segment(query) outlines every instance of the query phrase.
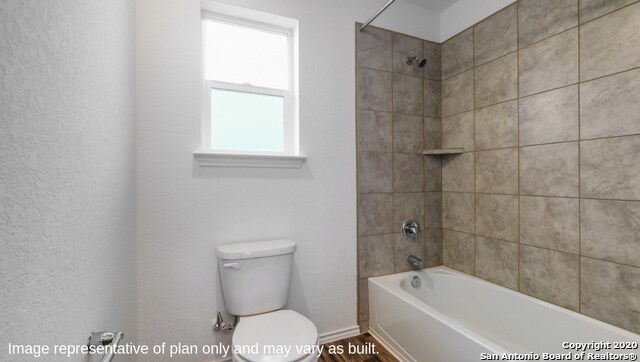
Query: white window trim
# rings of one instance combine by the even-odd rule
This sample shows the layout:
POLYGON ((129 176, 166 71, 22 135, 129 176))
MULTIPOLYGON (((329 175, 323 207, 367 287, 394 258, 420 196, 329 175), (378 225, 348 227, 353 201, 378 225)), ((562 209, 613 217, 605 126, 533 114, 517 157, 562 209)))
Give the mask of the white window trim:
POLYGON ((294 60, 294 29, 287 28, 210 12, 202 11, 202 73, 203 85, 201 150, 194 153, 194 157, 200 166, 227 167, 273 167, 300 168, 308 157, 299 155, 299 141, 297 115, 295 102, 297 97, 294 91, 296 74, 294 60), (239 84, 210 80, 206 80, 205 23, 206 19, 286 35, 288 50, 288 60, 289 84, 286 90, 253 86, 249 84, 239 84), (283 135, 284 145, 282 152, 247 150, 220 150, 211 148, 211 89, 226 90, 283 97, 284 103, 283 135))
POLYGON ((240 167, 263 168, 301 168, 307 157, 303 156, 271 155, 261 154, 263 155, 249 154, 228 154, 218 153, 194 152, 194 158, 200 167, 240 167))

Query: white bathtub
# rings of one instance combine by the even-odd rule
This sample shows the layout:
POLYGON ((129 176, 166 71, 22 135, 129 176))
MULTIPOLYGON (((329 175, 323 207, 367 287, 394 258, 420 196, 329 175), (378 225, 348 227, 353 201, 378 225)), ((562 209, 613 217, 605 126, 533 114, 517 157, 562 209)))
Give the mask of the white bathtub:
POLYGON ((639 354, 640 335, 622 329, 591 318, 453 270, 445 267, 437 267, 418 271, 391 275, 369 279, 370 333, 402 361, 431 362, 499 360, 503 353, 513 354, 521 360, 545 360, 545 353, 554 354, 554 357, 567 357, 567 353, 571 353, 571 360, 576 360, 575 355, 581 352, 603 355, 607 353, 623 354, 632 359, 639 354), (611 346, 598 351, 594 348, 581 349, 566 347, 562 343, 583 343, 588 342, 611 342, 611 346), (411 287, 411 279, 415 276, 419 277, 421 283, 418 288, 411 287), (613 343, 628 343, 621 346, 629 349, 614 349, 613 343))

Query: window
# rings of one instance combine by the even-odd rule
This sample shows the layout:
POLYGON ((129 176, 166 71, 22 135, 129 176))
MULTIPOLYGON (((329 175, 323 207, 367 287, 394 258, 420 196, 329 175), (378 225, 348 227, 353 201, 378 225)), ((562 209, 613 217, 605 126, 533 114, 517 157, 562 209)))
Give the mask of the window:
POLYGON ((251 21, 208 13, 203 13, 204 90, 203 129, 204 152, 220 154, 251 155, 293 156, 297 155, 297 127, 294 112, 295 107, 293 49, 293 30, 251 21))

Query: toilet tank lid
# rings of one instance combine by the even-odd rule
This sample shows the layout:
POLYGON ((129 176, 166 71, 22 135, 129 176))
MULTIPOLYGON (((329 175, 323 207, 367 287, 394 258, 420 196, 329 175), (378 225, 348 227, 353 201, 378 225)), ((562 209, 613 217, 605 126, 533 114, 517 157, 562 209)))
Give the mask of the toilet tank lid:
POLYGON ((226 244, 218 245, 216 248, 216 254, 221 259, 248 259, 287 254, 292 253, 296 251, 296 241, 289 239, 279 239, 277 240, 260 241, 226 244))

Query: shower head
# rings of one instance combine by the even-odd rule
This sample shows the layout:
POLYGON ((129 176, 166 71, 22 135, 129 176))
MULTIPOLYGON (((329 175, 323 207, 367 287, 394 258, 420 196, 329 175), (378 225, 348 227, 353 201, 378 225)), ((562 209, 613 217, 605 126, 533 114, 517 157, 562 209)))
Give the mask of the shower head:
POLYGON ((420 69, 426 65, 427 60, 424 58, 414 56, 410 56, 406 58, 406 63, 409 65, 413 64, 414 60, 416 64, 420 69))

